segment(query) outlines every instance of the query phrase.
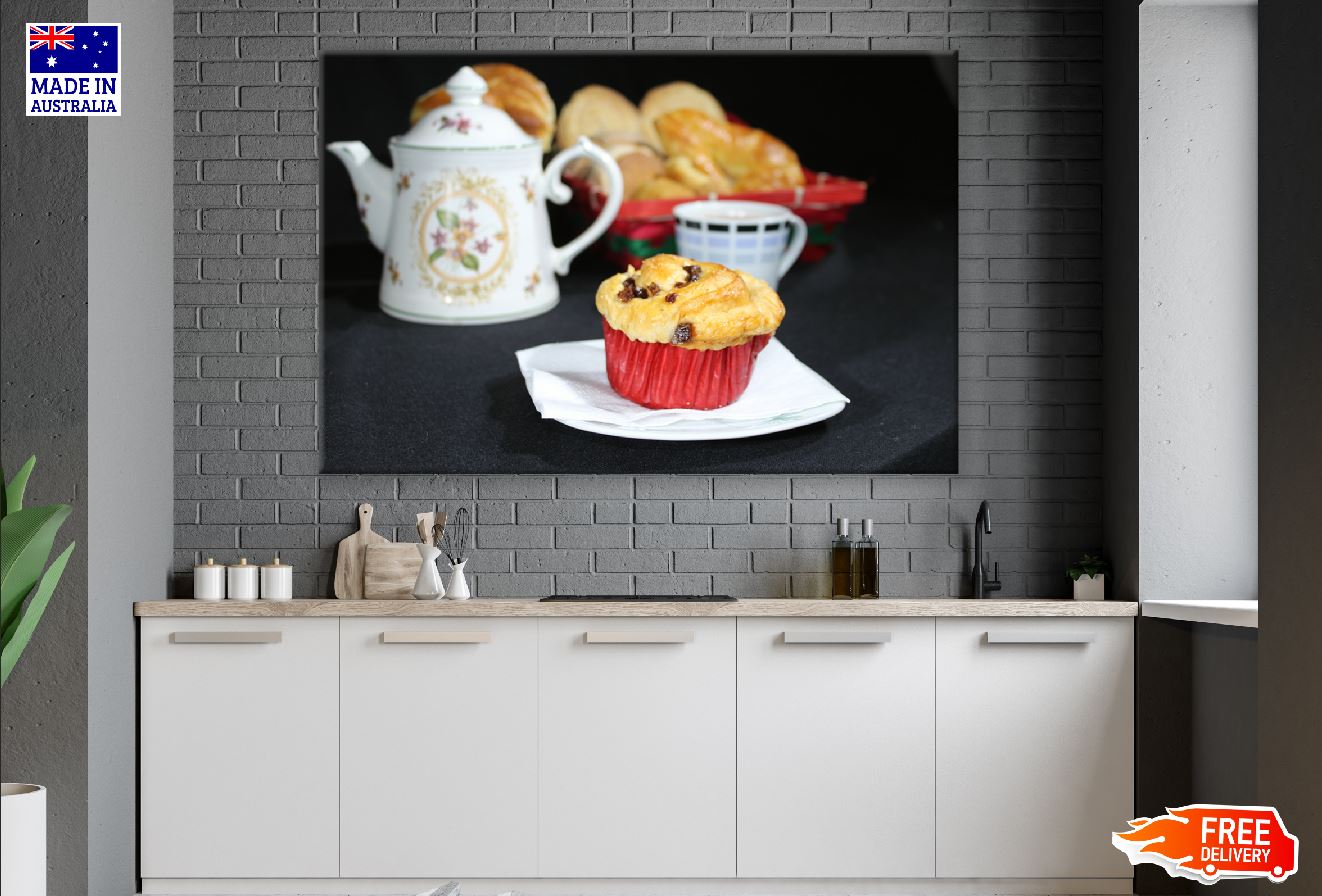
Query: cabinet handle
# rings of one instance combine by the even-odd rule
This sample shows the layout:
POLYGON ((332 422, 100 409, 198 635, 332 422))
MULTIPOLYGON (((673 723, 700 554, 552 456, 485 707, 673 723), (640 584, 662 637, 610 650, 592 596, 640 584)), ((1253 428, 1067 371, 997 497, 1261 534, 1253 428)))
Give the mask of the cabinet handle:
POLYGON ((989 644, 1085 644, 1092 643, 1095 639, 1095 634, 1088 632, 1058 632, 1014 631, 987 631, 985 641, 989 644))
POLYGON ((888 631, 784 631, 783 636, 784 642, 788 644, 883 644, 892 641, 892 633, 888 631))
POLYGON ((584 635, 585 643, 624 644, 663 644, 692 642, 696 634, 692 631, 587 631, 584 635))
POLYGON ((169 642, 177 644, 276 644, 282 642, 282 632, 278 631, 177 631, 170 633, 169 642))
POLYGON ((492 634, 488 631, 383 631, 379 637, 382 644, 475 644, 490 643, 492 634))

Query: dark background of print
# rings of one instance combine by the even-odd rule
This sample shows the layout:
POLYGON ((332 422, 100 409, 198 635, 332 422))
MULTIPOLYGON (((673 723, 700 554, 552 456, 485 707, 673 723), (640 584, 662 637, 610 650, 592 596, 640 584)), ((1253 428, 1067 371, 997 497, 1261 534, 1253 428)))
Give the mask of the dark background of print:
MULTIPOLYGON (((375 309, 382 261, 359 222, 349 178, 335 158, 323 155, 325 470, 329 472, 603 472, 954 473, 958 463, 956 375, 957 190, 958 186, 954 55, 688 55, 635 53, 603 55, 329 55, 323 60, 323 142, 357 138, 387 162, 389 137, 406 131, 412 101, 465 64, 498 59, 522 64, 545 82, 559 108, 584 83, 605 83, 637 101, 649 87, 672 80, 687 79, 710 90, 730 113, 787 141, 807 168, 867 181, 868 201, 852 210, 834 252, 822 262, 797 264, 779 285, 788 313, 777 338, 852 400, 840 415, 822 423, 754 439, 680 443, 625 440, 579 432, 536 415, 513 356, 518 349, 549 342, 600 338, 600 319, 592 303, 597 284, 617 268, 589 249, 560 281, 561 304, 530 320, 479 327, 427 326, 396 321, 375 309)), ((550 207, 557 244, 565 242, 584 226, 572 209, 550 207)))

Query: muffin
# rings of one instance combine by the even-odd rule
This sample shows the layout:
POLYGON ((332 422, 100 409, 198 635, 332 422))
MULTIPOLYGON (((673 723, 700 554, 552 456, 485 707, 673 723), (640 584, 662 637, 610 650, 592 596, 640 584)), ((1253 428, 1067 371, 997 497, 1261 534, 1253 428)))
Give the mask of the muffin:
POLYGON ((682 408, 708 410, 730 405, 746 391, 757 355, 766 346, 786 313, 778 295, 764 280, 715 264, 662 253, 604 281, 596 293, 596 307, 602 316, 608 379, 616 393, 646 407, 657 409, 682 408))

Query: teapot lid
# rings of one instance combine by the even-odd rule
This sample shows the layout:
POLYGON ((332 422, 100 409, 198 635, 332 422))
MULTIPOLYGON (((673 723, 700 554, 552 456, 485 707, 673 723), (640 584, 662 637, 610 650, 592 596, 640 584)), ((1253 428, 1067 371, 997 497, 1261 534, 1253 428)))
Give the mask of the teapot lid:
POLYGON ((393 144, 411 147, 461 149, 500 149, 521 148, 537 145, 538 141, 523 131, 504 110, 484 104, 482 100, 488 88, 484 79, 468 66, 463 66, 443 85, 451 100, 448 104, 429 111, 405 134, 392 140, 393 144))

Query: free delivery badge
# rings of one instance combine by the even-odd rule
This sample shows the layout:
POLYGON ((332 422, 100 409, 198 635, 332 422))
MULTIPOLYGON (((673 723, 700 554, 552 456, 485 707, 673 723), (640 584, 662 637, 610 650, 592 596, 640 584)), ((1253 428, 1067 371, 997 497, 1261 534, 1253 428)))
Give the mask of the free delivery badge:
POLYGON ((117 116, 121 115, 120 28, 118 23, 26 24, 27 41, 26 114, 30 116, 117 116))
POLYGON ((1126 854, 1132 864, 1149 863, 1163 867, 1171 877, 1191 879, 1210 885, 1221 879, 1266 878, 1278 884, 1296 872, 1298 861, 1298 839, 1287 831, 1275 807, 1268 807, 1196 804, 1167 810, 1167 814, 1152 819, 1140 818, 1129 822, 1130 830, 1112 834, 1112 844, 1126 854))

